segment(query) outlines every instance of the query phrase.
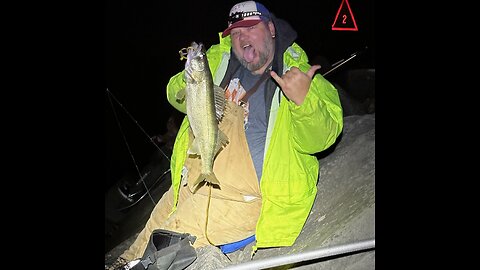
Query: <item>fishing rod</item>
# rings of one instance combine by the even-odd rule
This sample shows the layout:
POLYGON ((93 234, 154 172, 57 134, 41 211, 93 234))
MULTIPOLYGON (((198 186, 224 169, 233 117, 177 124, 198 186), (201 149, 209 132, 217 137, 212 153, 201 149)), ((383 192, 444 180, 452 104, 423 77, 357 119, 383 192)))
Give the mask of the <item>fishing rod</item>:
POLYGON ((365 48, 352 54, 346 59, 342 59, 334 63, 329 70, 322 74, 324 76, 328 75, 330 73, 346 63, 352 59, 356 57, 368 49, 368 46, 365 46, 365 48))
MULTIPOLYGON (((156 205, 156 203, 152 196, 150 192, 151 187, 149 188, 145 182, 144 179, 146 175, 142 176, 136 162, 125 135, 120 124, 117 114, 113 105, 111 97, 116 101, 119 105, 127 114, 131 119, 140 129, 148 138, 151 143, 155 146, 166 159, 170 162, 170 159, 165 153, 153 140, 153 136, 150 136, 130 113, 108 88, 105 89, 108 95, 109 99, 115 118, 123 137, 123 139, 127 147, 127 149, 134 164, 138 174, 141 182, 146 190, 146 193, 142 196, 135 202, 131 205, 135 205, 139 201, 144 198, 145 195, 148 194, 153 204, 156 205)), ((168 168, 162 175, 159 179, 161 179, 169 170, 168 168)), ((154 184, 157 182, 156 180, 154 184)))

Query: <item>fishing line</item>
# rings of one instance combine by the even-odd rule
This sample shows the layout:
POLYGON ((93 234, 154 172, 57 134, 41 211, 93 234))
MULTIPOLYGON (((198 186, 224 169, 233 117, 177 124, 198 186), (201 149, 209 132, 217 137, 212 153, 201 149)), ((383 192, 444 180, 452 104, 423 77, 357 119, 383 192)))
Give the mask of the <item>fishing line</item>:
POLYGON ((126 206, 121 208, 117 209, 117 211, 122 211, 127 209, 135 205, 145 197, 147 193, 150 194, 150 190, 156 185, 158 181, 164 177, 169 171, 170 173, 170 169, 168 169, 160 176, 159 176, 147 191, 139 198, 134 202, 129 205, 126 206))
MULTIPOLYGON (((130 118, 131 118, 144 134, 148 137, 150 142, 161 152, 166 159, 170 162, 170 159, 160 147, 153 141, 152 136, 149 135, 138 122, 128 111, 116 98, 107 88, 106 90, 124 110, 130 118)), ((113 104, 112 107, 113 109, 113 104)), ((117 121, 118 123, 118 118, 117 121)))
MULTIPOLYGON (((146 190, 146 193, 143 195, 135 202, 131 205, 135 205, 139 201, 147 194, 148 194, 154 206, 157 204, 150 193, 150 190, 146 184, 142 176, 134 157, 129 144, 124 133, 117 114, 111 98, 112 97, 127 114, 131 119, 149 139, 151 143, 155 146, 166 159, 170 162, 169 158, 159 146, 154 142, 152 138, 141 126, 138 122, 129 112, 118 100, 112 92, 111 93, 107 87, 106 91, 108 94, 108 98, 111 105, 116 122, 119 128, 126 146, 132 160, 139 176, 142 183, 146 190)), ((170 170, 168 169, 160 178, 167 172, 170 170)))
POLYGON ((208 199, 206 212, 205 229, 204 233, 207 240, 212 246, 216 246, 216 245, 212 243, 212 242, 208 237, 207 230, 208 220, 210 204, 211 200, 212 186, 213 184, 206 182, 209 187, 209 194, 208 199))

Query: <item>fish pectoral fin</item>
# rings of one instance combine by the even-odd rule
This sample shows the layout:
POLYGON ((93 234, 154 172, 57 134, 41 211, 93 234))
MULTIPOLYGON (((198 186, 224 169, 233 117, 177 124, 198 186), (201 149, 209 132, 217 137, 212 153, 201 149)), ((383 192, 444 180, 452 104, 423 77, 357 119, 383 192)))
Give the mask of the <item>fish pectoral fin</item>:
POLYGON ((176 93, 175 97, 176 99, 181 101, 185 99, 185 93, 186 93, 185 89, 186 88, 182 89, 176 93))
POLYGON ((192 155, 200 155, 198 144, 196 139, 194 137, 192 144, 189 149, 188 148, 187 154, 192 155))

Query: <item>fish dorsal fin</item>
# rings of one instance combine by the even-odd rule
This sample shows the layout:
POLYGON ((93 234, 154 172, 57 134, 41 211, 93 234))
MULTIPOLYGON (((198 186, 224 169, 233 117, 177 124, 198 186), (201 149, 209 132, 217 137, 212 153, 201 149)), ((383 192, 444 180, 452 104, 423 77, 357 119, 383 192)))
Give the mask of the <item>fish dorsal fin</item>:
POLYGON ((226 104, 226 100, 224 91, 221 87, 214 85, 214 98, 216 115, 216 119, 220 122, 223 117, 226 104))

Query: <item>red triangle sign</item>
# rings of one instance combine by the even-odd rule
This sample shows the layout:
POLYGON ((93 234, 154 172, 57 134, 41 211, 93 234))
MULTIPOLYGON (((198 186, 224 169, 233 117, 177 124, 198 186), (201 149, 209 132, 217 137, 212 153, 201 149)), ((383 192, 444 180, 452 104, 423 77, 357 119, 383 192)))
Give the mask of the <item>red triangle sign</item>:
POLYGON ((333 24, 332 25, 332 30, 339 30, 354 31, 358 31, 358 29, 352 12, 350 6, 348 2, 348 0, 342 0, 341 4, 338 10, 333 24))

